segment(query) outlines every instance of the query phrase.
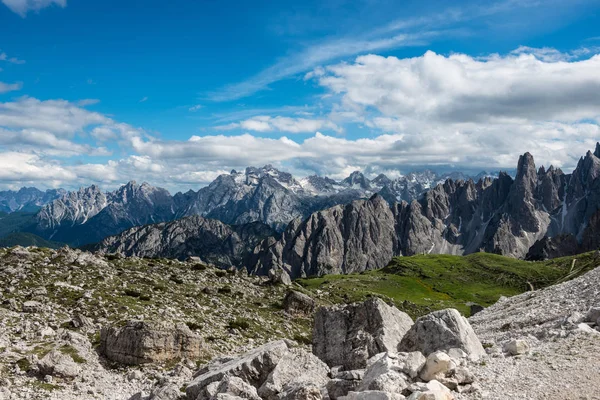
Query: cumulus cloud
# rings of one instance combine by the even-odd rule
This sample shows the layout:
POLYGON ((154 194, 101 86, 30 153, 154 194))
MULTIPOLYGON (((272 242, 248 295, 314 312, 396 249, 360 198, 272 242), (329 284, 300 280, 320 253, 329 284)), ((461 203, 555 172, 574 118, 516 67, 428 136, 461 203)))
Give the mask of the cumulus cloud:
POLYGON ((113 124, 111 119, 99 113, 90 111, 66 100, 49 100, 43 101, 29 97, 22 97, 13 102, 0 103, 0 127, 11 128, 32 129, 36 129, 53 133, 62 136, 71 136, 85 127, 90 125, 113 124))
POLYGON ((313 133, 319 130, 332 130, 340 133, 342 129, 334 123, 325 119, 317 119, 295 118, 279 116, 274 117, 268 116, 256 116, 242 121, 216 127, 217 130, 225 130, 242 129, 257 132, 270 132, 275 131, 293 133, 313 133))
POLYGON ((19 15, 24 18, 29 11, 33 11, 37 12, 44 8, 48 7, 52 5, 56 5, 64 8, 67 4, 67 0, 2 0, 2 4, 3 3, 11 10, 19 15))
POLYGON ((37 182, 47 180, 56 182, 71 181, 77 177, 74 173, 56 163, 43 160, 39 155, 17 152, 0 152, 0 181, 37 182))
POLYGON ((430 51, 420 57, 402 59, 372 55, 358 57, 354 63, 349 64, 343 63, 328 67, 318 80, 321 85, 342 97, 342 102, 348 107, 373 108, 385 115, 400 118, 418 118, 424 121, 457 122, 475 121, 482 123, 502 119, 548 120, 576 121, 587 118, 595 118, 599 115, 600 99, 600 56, 596 55, 586 60, 571 62, 546 62, 530 54, 499 56, 481 60, 462 54, 444 56, 430 51))
POLYGON ((527 46, 521 46, 510 53, 513 55, 529 54, 533 55, 538 59, 546 62, 567 61, 577 60, 583 57, 589 56, 600 53, 600 47, 585 47, 566 52, 562 52, 554 48, 549 47, 539 48, 535 48, 527 46))

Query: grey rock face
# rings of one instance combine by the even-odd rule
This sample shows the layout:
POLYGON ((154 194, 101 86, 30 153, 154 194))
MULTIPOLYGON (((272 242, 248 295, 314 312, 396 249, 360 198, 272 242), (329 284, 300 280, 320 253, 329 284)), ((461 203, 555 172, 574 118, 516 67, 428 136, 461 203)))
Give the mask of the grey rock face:
MULTIPOLYGON (((478 181, 449 179, 425 192, 416 201, 396 203, 389 189, 391 184, 383 176, 376 180, 385 187, 367 201, 356 201, 344 207, 338 206, 314 213, 304 220, 294 220, 288 227, 280 240, 269 239, 255 249, 253 257, 248 262, 255 273, 266 274, 271 268, 284 268, 293 277, 354 272, 383 267, 393 256, 423 254, 467 254, 480 251, 496 253, 519 258, 528 257, 534 259, 572 254, 600 247, 600 178, 600 158, 590 152, 581 160, 571 176, 553 167, 536 169, 533 158, 529 152, 520 157, 515 180, 503 172, 495 179, 484 177, 478 181), (390 210, 384 206, 384 198, 391 203, 390 210)), ((373 183, 354 173, 344 184, 360 187, 373 183)))
POLYGON ((281 393, 285 392, 288 388, 296 386, 303 387, 310 384, 316 386, 317 388, 325 386, 328 380, 329 367, 314 355, 303 350, 295 348, 286 353, 279 361, 276 367, 271 371, 266 380, 259 388, 258 393, 262 399, 274 400, 279 398, 281 393))
POLYGON ((369 358, 377 354, 388 351, 395 351, 402 338, 412 325, 413 321, 408 315, 391 306, 387 305, 380 299, 374 298, 362 303, 343 306, 324 307, 317 310, 313 332, 313 353, 331 367, 336 366, 342 366, 348 370, 356 369, 365 367, 369 358))
POLYGON ((304 276, 321 275, 327 273, 347 273, 382 267, 386 265, 394 254, 396 243, 393 215, 388 205, 381 197, 377 195, 368 200, 357 201, 345 206, 337 206, 314 214, 304 221, 296 220, 290 224, 279 241, 264 242, 256 251, 255 259, 250 261, 254 273, 263 274, 274 268, 283 268, 294 278, 304 276))
POLYGON ((102 253, 120 253, 127 256, 176 258, 183 260, 191 256, 198 256, 203 260, 219 266, 241 266, 244 259, 260 241, 275 233, 272 229, 262 223, 256 223, 239 226, 229 226, 220 221, 194 216, 170 222, 131 228, 118 235, 109 237, 94 248, 102 253))
POLYGON ((167 323, 153 323, 138 321, 128 321, 124 327, 104 327, 100 333, 100 352, 109 359, 123 364, 134 365, 156 362, 165 362, 180 358, 194 359, 199 357, 203 346, 201 338, 189 330, 185 324, 172 325, 167 323))
POLYGON ((478 359, 486 354, 482 345, 466 318, 462 317, 458 311, 454 309, 447 309, 431 313, 416 320, 414 324, 402 339, 398 346, 398 351, 419 351, 426 355, 439 351, 448 351, 454 348, 462 350, 474 359, 478 359))

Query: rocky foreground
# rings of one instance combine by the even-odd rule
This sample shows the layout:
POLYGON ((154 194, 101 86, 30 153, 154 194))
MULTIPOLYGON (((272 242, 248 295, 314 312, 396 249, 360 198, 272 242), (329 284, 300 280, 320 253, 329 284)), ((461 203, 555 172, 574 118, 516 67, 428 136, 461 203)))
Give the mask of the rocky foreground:
POLYGON ((77 250, 15 249, 0 251, 0 394, 0 399, 123 399, 149 400, 260 399, 312 400, 407 399, 599 399, 597 372, 600 366, 600 267, 569 282, 502 300, 467 320, 454 309, 438 310, 415 320, 377 297, 360 303, 333 306, 295 290, 285 275, 272 274, 270 280, 215 269, 192 260, 188 262, 97 256, 77 250))

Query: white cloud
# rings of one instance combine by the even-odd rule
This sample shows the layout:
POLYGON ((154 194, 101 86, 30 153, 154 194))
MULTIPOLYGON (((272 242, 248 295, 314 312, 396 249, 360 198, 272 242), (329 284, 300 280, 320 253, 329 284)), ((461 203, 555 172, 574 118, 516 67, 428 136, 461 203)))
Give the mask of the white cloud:
POLYGON ((550 120, 573 121, 599 117, 600 110, 600 56, 594 56, 586 60, 570 62, 559 61, 545 62, 530 54, 489 57, 483 61, 460 53, 445 57, 428 51, 421 57, 402 59, 372 55, 358 57, 354 63, 349 64, 343 63, 328 67, 325 74, 317 78, 320 84, 342 98, 341 103, 347 108, 371 108, 391 117, 443 122, 476 122, 484 123, 501 120, 550 120))
POLYGON ((363 40, 354 37, 334 40, 309 47, 293 56, 285 58, 246 81, 227 86, 216 92, 209 94, 209 98, 214 101, 229 101, 245 97, 264 89, 273 83, 307 71, 321 64, 337 59, 361 53, 387 49, 427 44, 426 39, 436 36, 439 32, 422 32, 413 34, 399 34, 383 38, 363 40))
POLYGON ((93 137, 100 141, 105 141, 117 139, 118 135, 117 130, 114 128, 110 126, 98 126, 100 127, 95 127, 90 133, 93 137))
POLYGON ((89 111, 73 103, 63 100, 49 100, 43 101, 29 97, 22 97, 13 102, 0 103, 0 127, 22 129, 35 129, 45 131, 64 136, 71 136, 85 127, 91 125, 113 124, 111 119, 99 113, 89 111))
POLYGON ((37 155, 18 152, 0 152, 0 181, 36 182, 43 182, 49 180, 55 182, 69 182, 77 177, 74 173, 56 163, 44 160, 37 155))
POLYGON ((44 8, 48 7, 52 5, 57 5, 63 8, 67 5, 67 0, 1 0, 9 9, 18 14, 22 17, 25 17, 29 11, 33 11, 37 12, 44 8))
POLYGON ((521 46, 510 53, 514 55, 531 54, 538 59, 545 62, 570 61, 579 59, 585 57, 589 57, 592 55, 600 53, 600 47, 584 47, 566 52, 562 52, 554 48, 548 47, 540 48, 536 48, 525 46, 521 46))
POLYGON ((147 101, 148 99, 148 97, 146 96, 144 97, 138 102, 142 103, 147 101))
POLYGON ((191 106, 189 109, 190 112, 195 112, 201 109, 202 107, 203 109, 203 106, 198 104, 198 105, 191 106))
POLYGON ((227 130, 240 129, 257 132, 270 132, 275 131, 293 133, 313 133, 319 130, 326 129, 341 133, 342 129, 334 123, 325 119, 317 119, 295 118, 278 116, 274 117, 268 116, 256 116, 236 123, 232 123, 216 127, 217 130, 227 130))
POLYGON ((19 82, 11 84, 0 82, 0 94, 5 93, 12 91, 16 91, 21 90, 23 84, 19 82))
POLYGON ((84 99, 76 102, 75 104, 80 107, 84 107, 97 104, 101 101, 97 99, 84 99))
MULTIPOLYGON (((225 171, 270 163, 300 176, 314 172, 340 178, 359 168, 371 172, 408 171, 435 165, 450 165, 462 169, 514 169, 520 154, 530 150, 539 166, 553 164, 570 172, 580 158, 600 137, 600 56, 575 57, 548 50, 522 49, 511 54, 478 58, 460 54, 444 56, 429 52, 420 57, 402 59, 372 55, 358 57, 354 62, 338 64, 323 68, 310 76, 328 92, 330 115, 300 118, 277 115, 273 112, 250 110, 222 117, 220 129, 238 129, 256 134, 191 136, 188 140, 159 140, 140 129, 85 108, 86 101, 75 103, 62 100, 42 101, 27 97, 0 104, 0 156, 11 154, 6 162, 23 162, 29 175, 18 176, 18 164, 8 168, 0 178, 5 186, 20 182, 63 182, 68 187, 101 183, 105 186, 115 185, 134 179, 173 189, 199 188, 225 171), (76 155, 108 155, 109 149, 93 147, 94 140, 119 147, 120 158, 100 163, 82 162, 60 159, 76 155), (291 140, 299 136, 277 137, 276 132, 312 134, 304 140, 291 140), (350 124, 356 124, 343 136, 335 134, 350 124), (39 179, 33 177, 36 169, 46 169, 39 179)), ((278 112, 287 115, 310 111, 322 115, 322 110, 315 106, 278 112)))

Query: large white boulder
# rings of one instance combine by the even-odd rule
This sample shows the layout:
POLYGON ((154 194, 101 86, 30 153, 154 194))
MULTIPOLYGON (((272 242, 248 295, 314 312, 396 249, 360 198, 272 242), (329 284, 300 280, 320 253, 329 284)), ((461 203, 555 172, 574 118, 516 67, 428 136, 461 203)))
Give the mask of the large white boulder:
POLYGON ((431 313, 418 319, 404 337, 398 346, 398 351, 420 351, 426 356, 439 350, 448 351, 453 348, 462 349, 471 359, 478 359, 486 354, 484 348, 467 320, 456 309, 446 309, 431 313))
POLYGON ((365 368, 368 358, 383 352, 394 352, 405 334, 413 324, 412 319, 405 313, 377 298, 373 298, 362 303, 358 303, 342 306, 324 307, 317 310, 313 332, 313 353, 331 367, 340 366, 348 370, 365 368))

